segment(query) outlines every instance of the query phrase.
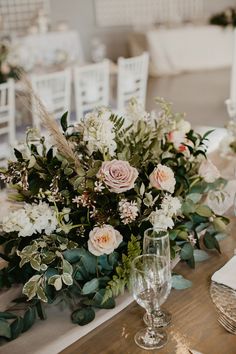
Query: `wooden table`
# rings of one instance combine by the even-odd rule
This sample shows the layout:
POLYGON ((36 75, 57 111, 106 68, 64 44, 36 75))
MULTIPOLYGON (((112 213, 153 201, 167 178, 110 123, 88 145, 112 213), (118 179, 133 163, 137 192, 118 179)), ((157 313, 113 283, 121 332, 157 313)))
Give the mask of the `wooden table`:
POLYGON ((230 236, 220 242, 222 254, 220 256, 216 251, 212 251, 211 257, 206 261, 201 263, 197 263, 195 270, 191 270, 186 264, 181 263, 175 268, 176 272, 181 274, 193 282, 193 286, 185 290, 172 290, 165 306, 172 314, 173 317, 171 326, 167 330, 169 334, 169 340, 167 345, 161 350, 147 351, 140 349, 134 342, 133 336, 138 330, 144 326, 142 319, 144 311, 134 302, 124 310, 110 320, 101 325, 93 331, 61 352, 64 354, 141 354, 151 353, 168 354, 176 353, 176 343, 173 339, 173 333, 181 333, 189 343, 189 347, 205 354, 236 354, 236 336, 232 335, 227 332, 218 324, 216 311, 209 294, 209 288, 211 275, 231 258, 236 247, 236 219, 232 222, 230 236))

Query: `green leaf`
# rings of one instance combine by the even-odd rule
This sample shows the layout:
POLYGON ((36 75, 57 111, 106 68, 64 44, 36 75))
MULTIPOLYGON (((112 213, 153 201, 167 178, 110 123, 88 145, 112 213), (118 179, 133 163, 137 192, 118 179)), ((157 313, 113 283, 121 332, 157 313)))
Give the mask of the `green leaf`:
POLYGON ((61 277, 63 282, 63 283, 69 286, 71 286, 73 283, 73 279, 71 275, 72 274, 65 273, 64 274, 63 273, 61 277))
POLYGON ((72 168, 66 167, 64 170, 64 172, 66 176, 71 176, 69 175, 73 174, 73 172, 74 172, 72 168))
POLYGON ((97 263, 97 258, 88 251, 83 248, 79 248, 75 249, 67 250, 63 253, 64 258, 70 263, 73 264, 79 262, 85 268, 87 272, 91 274, 95 274, 96 273, 97 263))
POLYGON ((192 286, 192 282, 186 279, 181 275, 173 275, 172 278, 172 288, 179 290, 187 289, 188 288, 192 286))
POLYGON ((181 250, 180 255, 181 259, 184 260, 188 260, 192 258, 193 256, 193 248, 191 244, 189 243, 185 243, 181 250))
POLYGON ((214 228, 215 226, 216 231, 222 233, 220 232, 225 232, 227 228, 227 224, 225 223, 221 217, 217 217, 215 218, 214 218, 213 222, 214 228))
POLYGON ((31 328, 35 321, 36 317, 35 308, 33 307, 34 308, 29 307, 25 313, 23 320, 23 327, 22 332, 24 332, 28 330, 30 328, 31 328))
POLYGON ((40 285, 37 290, 37 295, 40 300, 46 303, 48 302, 48 300, 42 287, 40 285))
POLYGON ((16 338, 22 333, 23 329, 23 319, 20 317, 18 317, 15 321, 11 323, 10 328, 11 326, 11 339, 15 339, 16 338))
POLYGON ((183 214, 188 215, 195 212, 195 207, 196 209, 195 203, 190 199, 186 200, 182 205, 182 210, 183 214))
POLYGON ((85 295, 90 294, 95 292, 99 286, 99 280, 96 278, 93 279, 85 283, 82 289, 82 294, 85 295))
POLYGON ((208 232, 206 232, 203 239, 204 245, 209 249, 217 249, 219 252, 220 254, 220 249, 219 244, 216 238, 208 232))
POLYGON ((17 159, 23 159, 23 156, 21 152, 15 148, 14 149, 14 153, 17 159))
POLYGON ((78 309, 74 311, 71 315, 71 319, 73 323, 76 323, 82 326, 83 325, 85 325, 91 322, 95 318, 95 314, 94 310, 90 307, 85 307, 87 308, 78 309))
POLYGON ((105 301, 103 301, 106 290, 104 289, 99 289, 101 290, 97 291, 92 300, 92 304, 94 307, 107 309, 111 309, 115 307, 115 301, 113 297, 111 297, 105 301))
POLYGON ((48 280, 48 284, 50 285, 53 285, 57 291, 61 290, 62 286, 62 282, 61 275, 55 275, 51 276, 48 280))
POLYGON ((212 216, 212 212, 210 208, 208 206, 204 205, 199 205, 198 207, 197 205, 196 212, 197 214, 204 217, 208 217, 207 218, 212 216))
POLYGON ((9 323, 4 319, 0 319, 0 337, 4 337, 10 339, 11 337, 11 329, 9 323))
POLYGON ((215 239, 216 238, 218 242, 226 238, 227 236, 227 234, 225 233, 219 233, 215 235, 215 239))
MULTIPOLYGON (((31 259, 30 262, 31 267, 36 270, 39 271, 40 271, 41 267, 40 268, 40 263, 35 259, 31 259)), ((23 266, 22 262, 21 261, 21 266, 23 266)))
POLYGON ((72 274, 73 272, 73 268, 71 264, 66 260, 63 260, 63 267, 62 265, 63 269, 63 273, 65 273, 72 274))
POLYGON ((0 319, 14 319, 18 317, 16 315, 9 312, 0 312, 0 319))
POLYGON ((194 258, 196 262, 202 262, 210 258, 209 257, 209 256, 207 252, 203 250, 195 249, 194 252, 194 258))
POLYGON ((66 112, 62 115, 61 120, 61 126, 64 132, 66 131, 68 127, 67 118, 68 112, 66 112))
POLYGON ((191 200, 192 202, 197 203, 201 200, 202 196, 202 194, 198 193, 190 193, 192 194, 188 194, 186 198, 187 200, 191 200))

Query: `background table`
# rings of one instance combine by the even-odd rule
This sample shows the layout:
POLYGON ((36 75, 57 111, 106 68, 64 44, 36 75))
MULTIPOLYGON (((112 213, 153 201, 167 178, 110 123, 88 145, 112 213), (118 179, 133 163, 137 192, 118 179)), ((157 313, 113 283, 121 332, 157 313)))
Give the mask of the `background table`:
POLYGON ((13 41, 13 47, 15 47, 16 56, 18 56, 18 60, 26 71, 33 71, 39 67, 45 68, 65 62, 64 64, 70 64, 76 62, 80 64, 84 63, 84 56, 81 43, 78 32, 70 30, 72 31, 66 31, 50 32, 43 34, 34 34, 15 38, 13 41))
POLYGON ((129 41, 132 55, 137 55, 145 50, 149 52, 151 57, 150 64, 150 70, 152 75, 156 76, 174 74, 184 72, 189 72, 199 70, 210 70, 223 68, 231 66, 232 60, 233 38, 233 29, 223 29, 217 26, 212 26, 208 25, 202 26, 187 25, 174 28, 156 28, 148 30, 142 33, 135 33, 131 35, 129 41))

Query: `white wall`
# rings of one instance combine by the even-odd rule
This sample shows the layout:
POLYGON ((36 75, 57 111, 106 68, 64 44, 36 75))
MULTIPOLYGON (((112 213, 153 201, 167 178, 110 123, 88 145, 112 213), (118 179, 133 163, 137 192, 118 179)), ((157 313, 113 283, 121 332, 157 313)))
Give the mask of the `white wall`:
MULTIPOLYGON (((53 23, 62 20, 67 21, 70 27, 77 30, 80 34, 86 59, 90 60, 91 39, 95 36, 100 37, 102 41, 106 44, 108 57, 115 60, 118 56, 128 56, 128 48, 127 37, 131 29, 126 27, 122 28, 120 27, 108 28, 104 29, 96 27, 94 8, 94 0, 51 0, 51 14, 53 23)), ((205 14, 207 19, 212 14, 221 10, 228 6, 236 6, 236 0, 205 0, 205 14)))

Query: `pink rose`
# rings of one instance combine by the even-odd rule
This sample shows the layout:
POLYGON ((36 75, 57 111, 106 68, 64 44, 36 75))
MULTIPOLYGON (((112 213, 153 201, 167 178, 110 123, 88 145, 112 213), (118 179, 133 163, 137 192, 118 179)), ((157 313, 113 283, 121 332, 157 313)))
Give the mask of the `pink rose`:
POLYGON ((113 252, 119 245, 122 242, 123 238, 119 231, 115 230, 111 225, 108 225, 104 224, 104 225, 100 227, 96 227, 92 230, 91 230, 89 234, 88 247, 89 252, 95 255, 95 256, 99 256, 105 254, 109 254, 113 252))
POLYGON ((167 192, 173 193, 174 191, 176 181, 175 180, 174 174, 171 168, 168 167, 160 164, 157 165, 157 166, 150 175, 149 177, 151 186, 157 189, 164 190, 169 191, 167 192))
POLYGON ((130 166, 129 162, 120 160, 113 159, 115 160, 103 162, 101 167, 96 176, 103 181, 111 192, 117 193, 121 193, 134 188, 134 183, 138 176, 138 172, 136 168, 130 166))
POLYGON ((213 183, 217 179, 220 177, 220 173, 216 166, 210 161, 211 160, 205 159, 201 164, 198 172, 200 176, 201 177, 208 183, 213 183))
POLYGON ((8 64, 6 63, 2 63, 1 68, 1 70, 2 74, 6 75, 10 73, 10 68, 8 64))

